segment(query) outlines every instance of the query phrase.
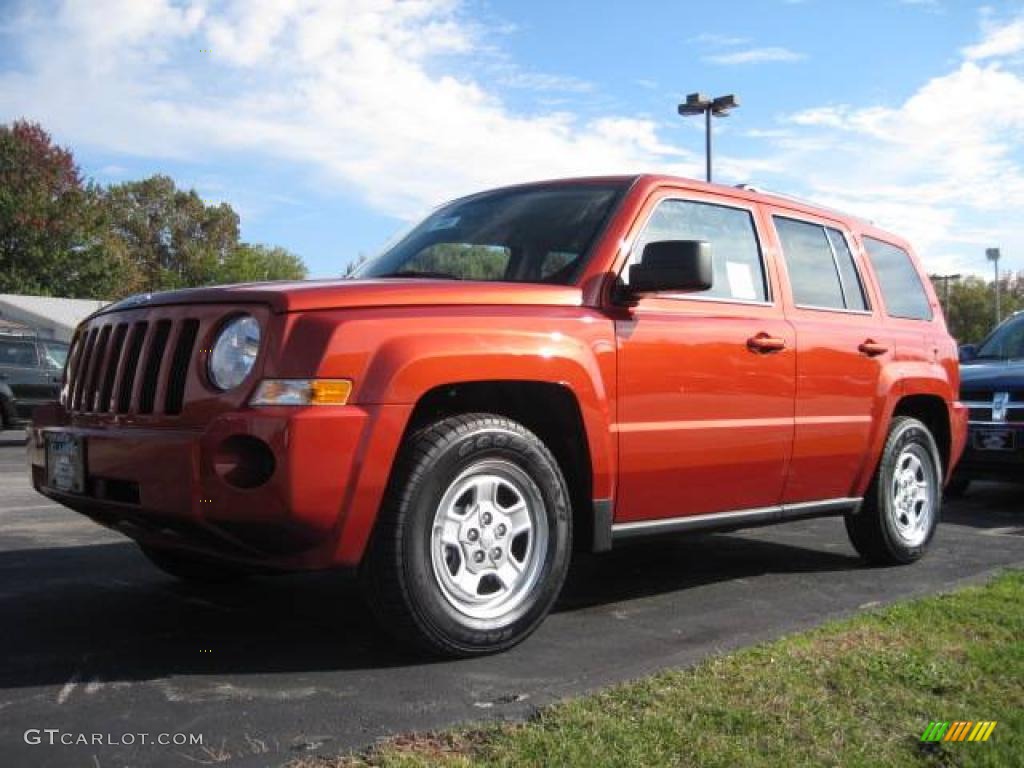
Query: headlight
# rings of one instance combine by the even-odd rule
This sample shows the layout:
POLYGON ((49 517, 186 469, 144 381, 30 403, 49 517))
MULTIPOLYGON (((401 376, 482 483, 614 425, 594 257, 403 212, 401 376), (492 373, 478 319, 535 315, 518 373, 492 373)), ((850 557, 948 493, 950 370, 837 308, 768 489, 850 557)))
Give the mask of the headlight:
POLYGON ((214 385, 223 390, 229 390, 241 384, 251 372, 259 350, 261 334, 259 324, 253 316, 243 315, 233 319, 222 328, 212 348, 208 364, 209 378, 214 385))

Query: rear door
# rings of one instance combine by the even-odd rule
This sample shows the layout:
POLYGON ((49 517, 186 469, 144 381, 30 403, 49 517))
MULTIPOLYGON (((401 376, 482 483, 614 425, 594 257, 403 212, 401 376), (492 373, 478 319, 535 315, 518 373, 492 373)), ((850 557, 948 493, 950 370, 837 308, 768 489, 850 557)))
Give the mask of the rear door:
POLYGON ((632 247, 622 278, 628 282, 628 264, 637 262, 646 243, 661 240, 703 240, 710 243, 715 267, 714 288, 704 293, 645 295, 634 306, 617 308, 615 327, 618 350, 618 432, 620 473, 615 522, 620 523, 775 506, 780 500, 793 437, 792 417, 796 367, 795 336, 786 317, 759 241, 757 208, 748 201, 686 190, 661 190, 648 201, 629 237, 632 247))
POLYGON ((769 209, 782 268, 786 271, 786 315, 795 327, 797 340, 795 430, 793 455, 782 501, 788 504, 850 497, 868 454, 873 420, 882 418, 885 400, 878 395, 882 366, 893 354, 893 342, 882 326, 880 313, 864 279, 864 258, 849 230, 841 222, 778 208, 769 209))

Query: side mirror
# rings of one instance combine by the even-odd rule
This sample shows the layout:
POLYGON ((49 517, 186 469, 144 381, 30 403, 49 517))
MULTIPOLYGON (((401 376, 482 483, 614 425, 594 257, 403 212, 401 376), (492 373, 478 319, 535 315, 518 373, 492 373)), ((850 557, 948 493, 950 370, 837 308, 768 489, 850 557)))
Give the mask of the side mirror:
POLYGON ((959 347, 959 362, 967 362, 973 360, 977 355, 977 346, 973 344, 966 344, 959 347))
POLYGON ((629 293, 634 294, 664 292, 696 292, 710 289, 713 284, 713 263, 710 243, 705 241, 669 240, 648 243, 644 249, 639 263, 629 267, 629 293))

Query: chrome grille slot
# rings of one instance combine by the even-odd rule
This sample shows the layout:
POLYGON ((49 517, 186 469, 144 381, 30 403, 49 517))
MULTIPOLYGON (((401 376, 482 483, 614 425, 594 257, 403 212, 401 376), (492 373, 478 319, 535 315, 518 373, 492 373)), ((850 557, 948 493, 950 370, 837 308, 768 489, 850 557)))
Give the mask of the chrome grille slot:
POLYGON ((133 389, 138 365, 148 326, 147 322, 143 321, 133 324, 132 335, 126 353, 126 357, 122 377, 117 396, 117 413, 127 413, 131 405, 133 389))
POLYGON ((168 379, 164 408, 164 413, 175 415, 181 412, 184 399, 184 394, 189 366, 199 327, 198 319, 188 318, 181 324, 175 346, 168 379))
POLYGON ((121 323, 116 326, 111 342, 109 358, 104 372, 98 400, 96 410, 100 412, 106 412, 112 409, 111 399, 117 373, 124 351, 124 344, 128 327, 128 323, 121 323))
POLYGON ((100 329, 97 341, 94 347, 92 364, 82 403, 82 410, 87 411, 95 411, 99 385, 107 362, 107 355, 111 329, 111 325, 105 325, 100 329))
POLYGON ((159 375, 171 328, 171 319, 162 319, 156 323, 151 337, 140 389, 138 411, 143 414, 149 414, 153 412, 159 375))
POLYGON ((88 334, 85 341, 83 351, 77 366, 72 395, 72 409, 76 411, 81 409, 84 390, 90 374, 93 362, 93 352, 99 328, 93 328, 88 334))

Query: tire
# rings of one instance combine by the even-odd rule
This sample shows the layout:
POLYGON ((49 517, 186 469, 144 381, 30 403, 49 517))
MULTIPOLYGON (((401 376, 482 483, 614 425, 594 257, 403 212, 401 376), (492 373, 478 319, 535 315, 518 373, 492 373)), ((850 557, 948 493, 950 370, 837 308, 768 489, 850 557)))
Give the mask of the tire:
POLYGON ((971 478, 962 475, 954 474, 945 489, 945 497, 953 499, 959 499, 965 496, 971 484, 971 478))
POLYGON ((209 560, 198 558, 187 553, 163 549, 140 546, 141 551, 151 563, 164 572, 182 581, 197 584, 226 584, 246 580, 250 574, 243 569, 209 560))
POLYGON ((906 564, 921 559, 935 532, 941 511, 942 491, 942 465, 934 438, 926 426, 917 419, 899 416, 893 419, 880 462, 860 510, 845 517, 846 527, 852 544, 860 555, 870 563, 878 565, 906 564))
POLYGON ((572 516, 568 490, 558 463, 542 441, 518 422, 492 414, 474 413, 445 418, 409 437, 403 446, 360 574, 367 602, 386 631, 413 650, 435 656, 464 657, 493 653, 512 647, 532 633, 548 613, 562 589, 571 554, 572 516))

